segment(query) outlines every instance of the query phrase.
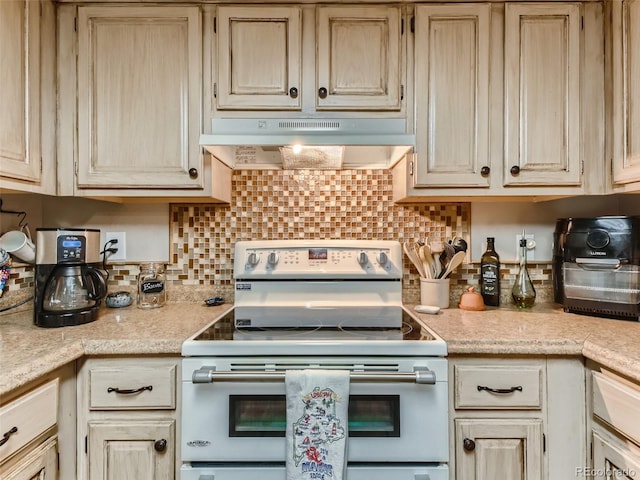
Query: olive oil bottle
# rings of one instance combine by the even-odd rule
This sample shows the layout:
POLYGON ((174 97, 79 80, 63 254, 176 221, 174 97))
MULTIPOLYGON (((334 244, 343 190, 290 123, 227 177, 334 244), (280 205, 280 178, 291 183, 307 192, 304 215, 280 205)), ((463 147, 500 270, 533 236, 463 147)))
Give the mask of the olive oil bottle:
POLYGON ((480 277, 480 288, 483 299, 485 305, 490 306, 499 306, 500 300, 500 261, 498 253, 495 250, 495 241, 494 237, 487 237, 487 247, 481 258, 480 277))

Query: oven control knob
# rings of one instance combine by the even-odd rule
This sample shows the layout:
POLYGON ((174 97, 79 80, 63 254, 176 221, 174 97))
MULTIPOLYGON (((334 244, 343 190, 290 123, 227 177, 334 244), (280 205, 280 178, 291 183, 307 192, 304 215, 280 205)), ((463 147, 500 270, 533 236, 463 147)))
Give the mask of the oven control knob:
POLYGON ((380 252, 377 257, 377 260, 379 264, 383 267, 384 267, 388 264, 389 260, 388 255, 384 252, 380 252))
POLYGON ((254 252, 251 252, 248 257, 247 263, 251 266, 253 267, 257 265, 259 263, 259 259, 258 255, 254 252))
POLYGON ((363 266, 367 265, 369 261, 366 252, 360 252, 360 254, 358 256, 358 263, 362 266, 363 266))
POLYGON ((270 252, 267 258, 267 263, 270 265, 274 266, 278 263, 279 259, 279 257, 277 253, 275 252, 270 252))

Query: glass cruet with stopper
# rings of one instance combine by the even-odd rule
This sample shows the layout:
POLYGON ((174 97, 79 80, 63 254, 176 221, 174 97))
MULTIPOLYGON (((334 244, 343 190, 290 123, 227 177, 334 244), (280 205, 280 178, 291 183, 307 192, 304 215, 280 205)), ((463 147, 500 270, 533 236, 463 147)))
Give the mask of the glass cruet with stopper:
POLYGON ((530 277, 527 266, 527 242, 524 233, 519 243, 520 253, 520 262, 519 269, 512 291, 512 297, 515 304, 518 308, 530 308, 534 305, 536 294, 535 289, 530 277))

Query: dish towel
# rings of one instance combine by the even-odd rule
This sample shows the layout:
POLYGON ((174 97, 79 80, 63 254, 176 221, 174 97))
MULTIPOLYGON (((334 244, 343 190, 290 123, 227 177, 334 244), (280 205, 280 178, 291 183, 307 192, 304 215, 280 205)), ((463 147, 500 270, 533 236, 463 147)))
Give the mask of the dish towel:
POLYGON ((286 461, 287 480, 343 480, 346 476, 348 426, 349 370, 332 370, 310 369, 286 371, 285 377, 287 410, 286 415, 286 446, 287 450, 286 461))

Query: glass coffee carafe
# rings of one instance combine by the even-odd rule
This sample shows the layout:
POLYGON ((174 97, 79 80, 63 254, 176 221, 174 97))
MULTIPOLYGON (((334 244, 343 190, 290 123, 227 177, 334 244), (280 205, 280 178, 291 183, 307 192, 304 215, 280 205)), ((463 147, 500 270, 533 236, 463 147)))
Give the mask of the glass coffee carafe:
POLYGON ((105 279, 101 271, 95 268, 82 264, 67 265, 59 264, 52 273, 46 288, 43 300, 43 310, 61 312, 80 310, 93 307, 106 293, 106 284, 105 279))

